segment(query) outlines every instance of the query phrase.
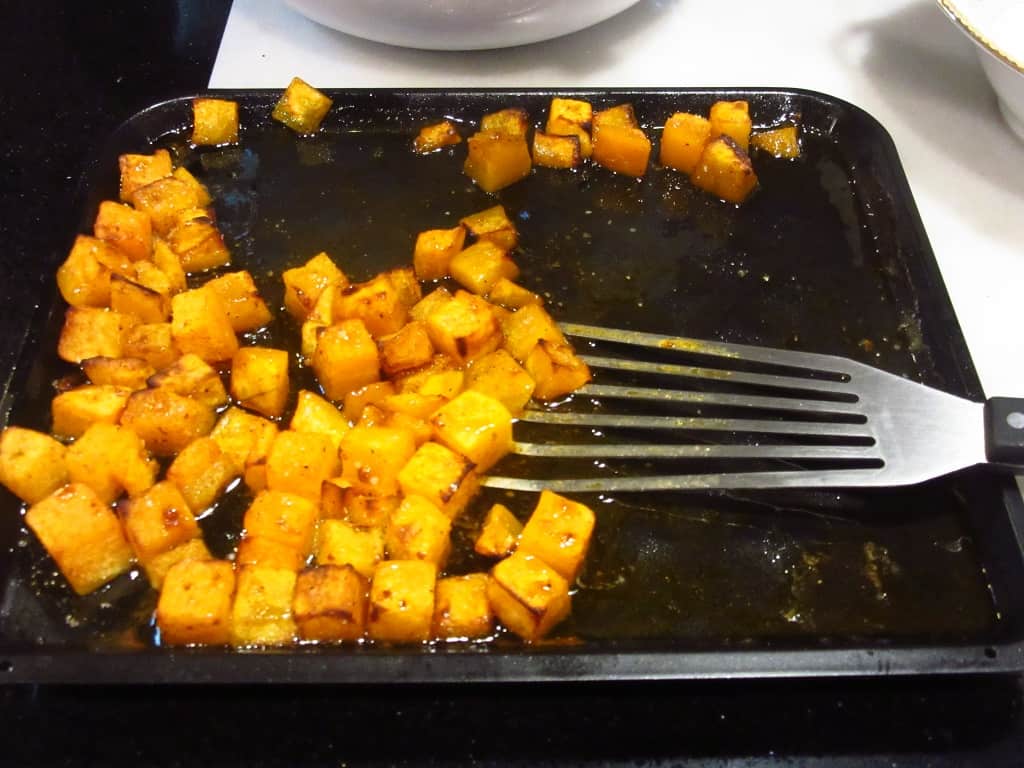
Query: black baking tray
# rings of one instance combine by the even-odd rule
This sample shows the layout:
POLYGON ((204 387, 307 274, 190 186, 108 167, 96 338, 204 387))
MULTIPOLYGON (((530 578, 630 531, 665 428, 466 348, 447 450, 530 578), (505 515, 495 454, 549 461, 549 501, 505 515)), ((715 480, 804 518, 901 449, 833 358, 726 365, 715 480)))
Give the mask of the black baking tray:
MULTIPOLYGON (((521 282, 541 292, 559 319, 846 355, 957 394, 980 400, 980 386, 891 139, 870 115, 838 99, 807 91, 766 88, 608 91, 329 91, 335 104, 318 134, 301 138, 268 118, 279 91, 215 92, 240 103, 243 135, 237 147, 198 149, 189 146, 190 98, 159 103, 126 121, 93 156, 79 189, 80 231, 88 232, 100 200, 117 197, 117 155, 163 147, 210 186, 236 268, 249 268, 273 306, 281 302, 280 272, 326 249, 354 280, 409 262, 415 234, 501 202, 521 230, 521 282), (484 112, 519 105, 540 125, 552 95, 578 96, 602 107, 631 101, 657 147, 660 124, 674 111, 705 112, 716 99, 747 99, 756 127, 799 123, 804 150, 798 161, 753 156, 761 187, 743 207, 714 201, 656 162, 640 182, 593 167, 571 172, 538 168, 524 181, 488 196, 461 174, 465 144, 424 157, 411 153, 410 139, 423 124, 448 116, 468 134, 484 112)), ((547 641, 531 646, 502 635, 485 643, 438 643, 419 646, 298 647, 278 650, 168 649, 155 642, 151 616, 156 597, 137 574, 124 576, 93 595, 75 598, 21 521, 18 502, 3 491, 0 519, 0 680, 7 682, 353 682, 357 683, 654 679, 1012 672, 1024 670, 1024 507, 1013 479, 973 470, 905 489, 589 496, 598 518, 594 542, 574 597, 573 614, 547 641)), ((54 382, 75 373, 54 355, 64 307, 50 278, 63 253, 38 263, 47 285, 33 327, 4 331, 26 339, 1 403, 6 423, 46 429, 54 382)), ((235 542, 246 498, 238 491, 202 523, 211 550, 227 554, 235 542)), ((453 572, 487 567, 466 547, 488 492, 456 531, 453 572)), ((295 345, 296 328, 282 317, 250 342, 295 345)), ((501 499, 525 516, 531 499, 515 495, 501 499)))

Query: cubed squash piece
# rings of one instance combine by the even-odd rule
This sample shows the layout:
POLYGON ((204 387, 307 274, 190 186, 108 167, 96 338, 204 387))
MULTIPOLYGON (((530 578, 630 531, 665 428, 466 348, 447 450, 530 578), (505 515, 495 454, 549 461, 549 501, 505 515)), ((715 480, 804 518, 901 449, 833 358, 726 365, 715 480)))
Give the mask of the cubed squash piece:
POLYGON ((390 376, 428 364, 433 359, 434 349, 425 324, 415 320, 408 323, 396 333, 381 339, 379 343, 381 366, 386 375, 390 376))
POLYGON ((519 550, 534 554, 559 573, 570 583, 574 581, 582 566, 590 544, 595 523, 595 515, 589 507, 549 491, 545 490, 541 494, 537 504, 522 531, 519 542, 519 550))
POLYGON ((555 570, 534 555, 519 551, 499 562, 491 571, 491 578, 487 586, 488 600, 499 621, 509 630, 530 643, 539 640, 570 613, 571 605, 568 582, 555 570))
POLYGON ((425 321, 428 316, 436 309, 452 299, 452 293, 442 286, 439 286, 425 296, 410 309, 410 319, 418 321, 425 321))
POLYGON ((445 147, 460 143, 462 138, 454 124, 447 119, 439 122, 424 126, 419 130, 413 142, 414 151, 421 154, 426 154, 445 147))
POLYGON ((134 325, 125 332, 123 342, 123 352, 125 357, 133 357, 145 360, 152 367, 157 370, 166 368, 179 358, 181 354, 174 341, 171 323, 158 323, 134 325))
POLYGON ((340 450, 341 464, 341 477, 357 490, 382 495, 392 495, 398 491, 398 474, 415 452, 416 448, 413 436, 407 431, 381 427, 369 427, 357 426, 348 432, 342 439, 340 450))
POLYGON ((488 637, 493 631, 494 618, 487 595, 488 574, 482 573, 472 573, 466 575, 446 577, 437 581, 435 592, 435 604, 432 633, 435 638, 444 639, 475 639, 488 637))
POLYGON ((25 523, 39 539, 75 592, 81 595, 88 594, 129 569, 132 561, 132 550, 125 538, 116 515, 88 486, 72 482, 31 506, 25 516, 25 523))
POLYGON ((172 175, 177 179, 184 182, 196 190, 198 198, 198 207, 204 207, 209 205, 214 201, 205 185, 200 182, 188 169, 183 166, 179 166, 173 170, 172 175))
POLYGON ((183 271, 193 274, 202 272, 229 264, 231 260, 230 252, 224 242, 222 235, 212 221, 204 216, 194 217, 184 216, 179 222, 166 236, 167 244, 177 256, 183 271))
POLYGON ((180 452, 168 468, 166 476, 180 491, 190 509, 197 513, 201 513, 213 506, 240 474, 240 470, 224 452, 213 438, 206 436, 194 440, 180 452))
POLYGON ((694 171, 705 146, 711 135, 711 122, 702 116, 681 112, 671 115, 666 121, 662 134, 660 148, 660 164, 690 174, 694 171))
MULTIPOLYGON (((134 282, 166 299, 169 314, 169 297, 179 291, 170 277, 151 261, 139 261, 133 262, 134 282)), ((154 245, 154 252, 158 246, 154 245)), ((159 244, 163 241, 154 241, 159 244)), ((158 322, 163 322, 165 319, 158 322)))
POLYGON ((385 541, 382 527, 361 527, 340 519, 326 519, 321 523, 316 555, 316 562, 321 565, 350 566, 357 572, 367 579, 371 578, 377 564, 385 558, 385 541))
POLYGON ((712 139, 727 135, 745 154, 748 150, 752 126, 748 103, 742 100, 736 101, 717 101, 710 107, 709 118, 712 139))
POLYGON ((239 542, 235 556, 235 562, 237 566, 245 566, 249 565, 269 568, 290 570, 296 573, 307 564, 308 556, 294 547, 263 535, 252 535, 246 534, 239 542))
POLYGON ((617 173, 637 177, 643 176, 646 171, 651 151, 651 142, 636 122, 631 105, 624 104, 593 114, 592 140, 593 144, 592 159, 597 163, 617 173))
POLYGON ((478 472, 485 472, 512 449, 512 418, 507 408, 498 400, 477 390, 466 390, 437 411, 431 418, 437 440, 473 462, 478 472))
POLYGON ((451 300, 434 309, 426 319, 427 329, 435 349, 461 363, 465 363, 487 354, 497 348, 501 342, 501 332, 492 307, 485 299, 459 289, 451 300))
POLYGON ((143 565, 146 576, 151 586, 155 589, 160 590, 169 570, 178 563, 189 560, 211 560, 212 556, 202 538, 193 538, 178 546, 155 556, 143 565))
POLYGON ((464 249, 452 258, 449 269, 453 278, 466 289, 478 295, 486 295, 501 278, 513 280, 519 276, 519 269, 506 250, 484 239, 464 249))
POLYGON ((302 640, 322 642, 359 641, 365 633, 368 584, 365 578, 348 566, 322 565, 304 570, 298 575, 295 587, 293 613, 299 636, 302 640))
POLYGON ((275 119, 300 134, 310 134, 317 131, 333 103, 331 99, 298 77, 294 77, 275 106, 271 116, 275 119))
POLYGON ((214 291, 201 288, 182 292, 172 297, 172 332, 175 345, 182 354, 194 353, 209 363, 230 360, 238 350, 239 346, 224 303, 214 291))
POLYGON ((384 536, 388 558, 392 560, 422 560, 432 562, 440 569, 446 562, 451 549, 451 519, 436 506, 424 497, 416 495, 407 495, 391 515, 387 523, 384 536))
POLYGON ((265 464, 271 448, 278 434, 278 428, 274 423, 264 418, 232 406, 222 414, 210 435, 217 443, 223 453, 231 460, 237 471, 241 472, 251 465, 265 464))
POLYGON ((277 418, 282 415, 287 404, 290 387, 288 353, 284 350, 261 347, 243 347, 236 352, 232 360, 231 377, 231 393, 241 406, 270 418, 277 418))
POLYGON ((379 337, 398 332, 407 321, 409 306, 405 303, 401 292, 387 273, 383 273, 366 282, 351 285, 339 290, 332 306, 333 319, 335 322, 353 319, 360 319, 372 336, 379 337))
POLYGON ((98 251, 105 250, 115 258, 123 260, 126 268, 130 262, 125 254, 113 246, 101 240, 83 235, 79 235, 65 260, 58 269, 56 274, 57 284, 62 296, 68 304, 74 307, 91 307, 100 308, 109 306, 111 269, 99 258, 98 251))
POLYGON ((94 423, 118 424, 132 391, 126 388, 110 385, 85 385, 59 393, 51 403, 52 432, 59 436, 72 438, 81 436, 94 423))
POLYGON ((499 503, 494 503, 486 514, 480 531, 474 543, 474 550, 479 554, 490 557, 507 557, 516 549, 523 526, 507 506, 499 503))
POLYGON ((211 408, 218 408, 228 402, 228 396, 219 372, 196 354, 189 353, 183 355, 171 365, 149 379, 148 383, 150 387, 167 389, 180 395, 189 397, 211 408))
POLYGON ((198 524, 186 501, 174 483, 163 481, 154 485, 145 492, 131 499, 121 502, 118 508, 126 537, 140 563, 144 565, 155 557, 201 535, 198 524))
POLYGON ((207 98, 194 98, 193 103, 193 130, 191 140, 195 146, 218 146, 238 143, 239 135, 239 115, 237 102, 231 100, 207 98))
POLYGON ((22 501, 31 504, 40 501, 68 482, 68 470, 66 464, 66 447, 47 434, 26 428, 11 426, 0 432, 0 482, 22 501))
POLYGON ((247 270, 225 274, 210 280, 205 284, 205 288, 217 294, 224 304, 228 318, 236 334, 257 330, 267 325, 273 317, 266 303, 260 295, 251 274, 247 270))
POLYGON ((398 495, 381 495, 365 492, 352 488, 346 488, 342 494, 342 513, 339 517, 355 526, 364 527, 373 527, 382 529, 390 515, 397 507, 401 500, 398 495))
POLYGON ((421 280, 427 281, 440 279, 448 275, 449 267, 452 257, 462 249, 466 236, 466 229, 461 225, 448 229, 434 229, 420 232, 417 236, 413 252, 413 264, 416 277, 421 280))
POLYGON ((370 588, 367 629, 370 637, 376 641, 399 642, 424 642, 430 639, 434 605, 437 570, 435 564, 425 561, 382 561, 375 569, 370 588))
MULTIPOLYGON (((165 277, 170 288, 170 295, 184 291, 187 287, 187 276, 178 256, 163 239, 155 239, 152 257, 152 263, 165 277)), ((136 262, 136 271, 141 265, 145 262, 136 262)))
POLYGON ((299 320, 305 320, 316 304, 321 294, 330 286, 344 287, 348 285, 348 279, 325 252, 321 252, 301 266, 286 270, 282 275, 285 290, 284 295, 284 305, 289 314, 299 320))
POLYGON ((439 508, 450 518, 455 518, 462 512, 479 487, 479 480, 470 460, 441 444, 432 441, 421 444, 400 472, 398 478, 402 493, 407 496, 420 495, 439 508))
POLYGON ((553 400, 576 391, 592 379, 588 365, 567 345, 542 339, 529 354, 524 364, 525 370, 535 383, 533 396, 540 400, 553 400))
POLYGON ((502 323, 505 349, 522 364, 536 345, 542 340, 563 344, 567 343, 565 337, 550 314, 540 305, 532 304, 523 307, 507 316, 502 323))
POLYGON ((81 362, 82 371, 93 385, 106 385, 133 390, 146 388, 148 379, 155 374, 154 368, 145 360, 132 357, 117 358, 103 357, 87 358, 81 362))
POLYGON ((529 127, 529 119, 525 109, 518 107, 511 107, 483 115, 479 129, 483 133, 490 133, 513 137, 525 138, 529 127))
POLYGON ((306 320, 302 325, 300 331, 300 354, 305 365, 311 365, 319 339, 320 334, 329 324, 310 321, 306 320))
POLYGON ((292 614, 292 608, 297 574, 291 570, 267 568, 259 566, 243 566, 238 570, 231 622, 231 643, 237 647, 262 646, 276 646, 290 644, 298 634, 292 614))
POLYGON ((303 562, 312 552, 314 539, 319 518, 319 509, 316 503, 307 498, 295 494, 272 490, 258 492, 244 516, 243 525, 246 537, 263 537, 277 542, 297 552, 303 562))
POLYGON ((494 192, 504 188, 526 177, 530 172, 533 163, 525 137, 511 137, 498 134, 478 133, 468 139, 468 155, 464 165, 464 171, 484 192, 494 192))
POLYGON ((150 456, 141 438, 130 429, 110 424, 97 423, 91 426, 69 448, 66 455, 66 464, 70 481, 90 486, 101 500, 110 503, 124 492, 132 496, 143 493, 154 484, 159 466, 150 456))
POLYGON ((705 147, 697 166, 691 178, 694 185, 707 192, 728 202, 738 204, 746 200, 757 184, 757 177, 747 154, 729 137, 723 136, 709 142, 705 147))
POLYGON ((93 228, 95 237, 107 242, 121 250, 132 260, 148 259, 152 250, 153 231, 151 219, 147 213, 136 210, 130 206, 112 201, 101 201, 93 228))
POLYGON ((460 223, 476 241, 489 241, 501 248, 510 251, 518 245, 518 231, 514 223, 509 217, 504 207, 499 204, 466 216, 461 219, 460 223))
POLYGON ((300 495, 315 502, 319 501, 322 482, 337 475, 342 471, 334 441, 328 436, 323 434, 286 430, 279 433, 271 446, 267 462, 267 488, 300 495))
POLYGON ((536 383, 521 365, 504 349, 499 349, 474 361, 466 373, 466 388, 481 392, 501 402, 513 416, 521 413, 533 394, 536 383))
POLYGON ((201 207, 201 192, 197 187, 172 176, 167 176, 135 190, 130 201, 135 208, 148 214, 151 220, 153 232, 163 237, 176 227, 182 214, 201 207))
POLYGON ((78 363, 85 359, 95 357, 125 357, 125 345, 127 333, 139 322, 134 317, 105 309, 72 306, 65 312, 65 319, 58 343, 58 356, 67 362, 78 363))
POLYGON ((341 402, 348 393, 380 379, 380 361, 377 345, 362 321, 358 319, 350 319, 325 328, 319 335, 313 358, 313 368, 328 399, 341 402))
POLYGON ((799 157, 801 152, 798 128, 794 125, 786 125, 778 128, 756 132, 751 135, 750 144, 755 148, 768 153, 777 158, 791 159, 799 157))
POLYGON ((129 428, 141 437, 150 451, 159 456, 170 456, 176 454, 197 438, 209 434, 214 425, 216 417, 212 408, 198 401, 163 388, 137 391, 131 395, 121 416, 121 424, 129 428))
POLYGON ((289 426, 290 430, 301 433, 315 433, 328 437, 336 455, 344 434, 350 429, 348 419, 334 405, 319 395, 308 390, 300 390, 297 397, 297 405, 289 426))
POLYGON ((395 385, 389 381, 377 381, 350 392, 344 397, 343 404, 344 413, 348 419, 354 423, 359 421, 365 407, 369 405, 376 405, 395 393, 395 385))
POLYGON ((561 136, 576 136, 579 142, 582 158, 590 158, 592 149, 590 132, 592 124, 593 112, 591 103, 580 100, 555 97, 551 101, 548 119, 545 126, 545 132, 552 135, 561 136))
POLYGON ((236 579, 232 563, 222 560, 196 560, 182 560, 168 570, 164 579, 156 612, 156 620, 160 633, 160 643, 166 645, 224 645, 230 643, 232 610, 236 579))
POLYGON ((134 191, 157 180, 171 175, 173 170, 172 162, 169 152, 165 149, 158 149, 152 155, 127 153, 120 155, 118 159, 119 171, 119 197, 122 202, 130 202, 134 191))
POLYGON ((415 394, 425 397, 450 399, 459 393, 464 387, 465 375, 459 362, 444 354, 436 354, 429 363, 421 368, 395 374, 393 380, 399 394, 415 394))
POLYGON ((583 157, 580 146, 580 137, 576 135, 562 136, 536 131, 533 137, 532 157, 534 165, 551 168, 566 169, 578 167, 582 163, 583 157))
POLYGON ((511 280, 503 277, 498 280, 490 290, 487 296, 488 301, 511 310, 515 310, 530 304, 543 304, 543 298, 537 294, 517 284, 511 280))

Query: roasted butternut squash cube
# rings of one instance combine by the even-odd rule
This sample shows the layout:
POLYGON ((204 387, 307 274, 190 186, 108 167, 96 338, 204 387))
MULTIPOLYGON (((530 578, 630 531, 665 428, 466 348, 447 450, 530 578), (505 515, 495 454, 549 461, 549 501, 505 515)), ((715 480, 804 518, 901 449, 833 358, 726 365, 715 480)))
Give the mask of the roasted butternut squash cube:
POLYGON ((523 528, 522 524, 506 506, 499 503, 494 503, 486 514, 479 534, 474 543, 474 550, 479 554, 490 557, 506 557, 515 551, 523 528))
POLYGON ((333 103, 331 99, 298 77, 294 77, 275 106, 271 116, 275 119, 300 134, 311 134, 317 131, 333 103))
POLYGON ((434 605, 437 570, 435 564, 425 561, 382 561, 375 569, 370 588, 367 629, 370 637, 376 641, 397 642, 424 642, 430 639, 434 605))
POLYGON ((448 401, 463 389, 465 375, 459 362, 444 354, 437 354, 431 359, 430 363, 420 368, 395 374, 393 378, 399 394, 415 394, 430 398, 441 397, 448 401))
MULTIPOLYGON (((171 278, 151 261, 138 261, 133 263, 134 278, 133 282, 161 296, 166 300, 177 291, 171 278)), ((158 246, 154 245, 154 252, 158 246)), ((155 241, 156 244, 164 241, 155 241)))
POLYGON ((178 546, 157 555, 142 565, 143 569, 150 584, 154 589, 160 590, 170 568, 180 562, 191 560, 212 560, 212 556, 202 538, 193 538, 178 546))
POLYGON ((144 565, 155 557, 201 535, 198 524, 186 501, 174 483, 163 481, 154 485, 142 494, 121 503, 118 508, 125 535, 139 562, 144 565))
POLYGON ((139 322, 134 317, 104 309, 71 306, 65 313, 65 319, 58 343, 58 356, 67 362, 78 363, 85 359, 95 357, 124 357, 126 335, 139 322))
POLYGON ((383 528, 390 515, 397 507, 401 500, 398 495, 389 495, 385 496, 372 493, 366 493, 350 487, 343 491, 343 511, 341 518, 355 526, 383 528))
POLYGON ((410 266, 391 269, 383 273, 391 282, 398 294, 399 300, 408 310, 415 306, 423 297, 422 290, 414 269, 410 266))
POLYGON ((380 360, 377 346, 362 320, 352 318, 328 327, 320 333, 313 357, 313 368, 328 400, 342 401, 347 394, 380 379, 380 360))
POLYGON ((120 358, 96 357, 81 361, 82 370, 91 383, 97 385, 107 385, 134 390, 145 388, 148 380, 155 372, 152 366, 143 359, 128 357, 120 358))
POLYGON ((385 539, 382 527, 361 527, 340 519, 325 519, 321 525, 315 561, 320 565, 349 566, 367 579, 371 578, 377 564, 385 558, 385 539))
POLYGON ((755 148, 768 153, 777 158, 791 159, 799 157, 801 153, 799 134, 796 125, 786 125, 778 128, 756 132, 751 135, 750 144, 755 148))
POLYGON ((381 366, 385 374, 390 376, 428 364, 433 358, 434 350, 425 324, 415 320, 408 323, 396 333, 379 340, 381 366))
POLYGON ((325 565, 306 569, 298 575, 294 594, 293 611, 299 637, 305 640, 322 642, 359 641, 365 634, 368 582, 351 567, 325 565))
POLYGON ((79 483, 70 483, 31 506, 25 516, 25 523, 39 539, 75 592, 81 595, 88 594, 129 569, 132 562, 132 550, 125 538, 116 515, 96 494, 90 487, 79 483))
POLYGON ((148 449, 158 456, 171 456, 182 450, 195 439, 210 434, 216 419, 214 410, 203 403, 164 388, 139 390, 130 396, 121 417, 121 424, 131 429, 142 438, 148 449))
POLYGON ((477 390, 466 390, 437 411, 431 418, 437 440, 473 462, 478 472, 485 472, 512 449, 512 418, 507 408, 498 400, 477 390))
POLYGON ((333 318, 335 322, 353 319, 360 319, 372 336, 379 337, 394 333, 401 329, 408 319, 408 306, 403 300, 402 294, 387 273, 383 273, 366 282, 351 285, 339 290, 332 306, 333 318))
POLYGON ((380 426, 407 431, 412 435, 414 443, 417 447, 433 438, 433 428, 427 419, 415 416, 409 413, 388 411, 383 409, 384 416, 380 422, 380 426))
POLYGON ((167 244, 177 256, 183 271, 193 274, 202 272, 229 264, 231 260, 230 252, 227 247, 220 232, 210 219, 202 216, 196 218, 184 217, 167 235, 167 244))
POLYGON ((182 292, 172 297, 172 332, 175 345, 182 354, 194 353, 209 363, 230 360, 238 350, 239 346, 224 303, 214 291, 201 288, 182 292))
POLYGON ((387 396, 379 402, 378 406, 388 414, 400 414, 422 419, 427 419, 450 399, 440 395, 424 395, 417 392, 409 392, 387 396))
POLYGON ((565 345, 566 340, 557 324, 548 312, 541 305, 528 305, 507 316, 502 323, 505 349, 520 363, 524 363, 532 350, 542 340, 565 345))
POLYGON ((159 179, 170 176, 173 171, 172 161, 169 152, 165 149, 158 149, 152 155, 140 154, 123 154, 119 156, 118 161, 120 177, 119 186, 119 197, 122 202, 130 202, 134 191, 159 179))
POLYGON ((578 167, 584 161, 580 146, 580 139, 578 135, 561 136, 535 131, 533 138, 532 156, 534 165, 545 167, 561 169, 568 169, 578 167))
POLYGON ((426 318, 427 330, 435 349, 461 363, 465 363, 487 354, 497 348, 501 342, 501 332, 491 306, 486 300, 460 289, 451 300, 438 307, 426 318))
POLYGON ((247 467, 266 463, 271 447, 278 434, 278 428, 274 423, 264 418, 232 406, 221 415, 210 435, 217 443, 223 454, 229 458, 238 472, 243 472, 247 467))
POLYGON ((679 112, 670 116, 664 126, 661 139, 659 160, 662 165, 690 174, 694 171, 702 153, 704 146, 711 137, 711 122, 700 115, 679 112))
POLYGON ((581 100, 560 98, 556 97, 552 99, 549 110, 549 114, 545 129, 546 134, 558 136, 576 136, 579 142, 582 158, 590 158, 592 149, 590 132, 592 124, 593 112, 591 103, 581 100))
POLYGON ((127 205, 111 201, 102 201, 99 206, 98 213, 93 226, 94 235, 99 239, 107 242, 121 250, 132 260, 148 259, 152 250, 152 238, 153 232, 151 219, 146 212, 137 210, 127 205))
POLYGON ((204 287, 218 295, 224 304, 228 318, 235 333, 254 331, 267 325, 273 317, 266 303, 260 295, 250 272, 244 270, 226 274, 209 280, 204 287))
POLYGON ((504 349, 499 349, 474 361, 467 371, 466 380, 467 389, 481 392, 501 402, 510 413, 515 416, 521 413, 533 394, 535 387, 535 382, 522 366, 504 349))
POLYGON ((121 276, 113 275, 110 281, 110 303, 111 309, 122 314, 136 317, 140 323, 158 323, 168 321, 170 313, 170 301, 168 296, 160 293, 121 276))
POLYGON ((479 488, 479 480, 470 460, 441 444, 432 441, 421 444, 400 472, 398 478, 402 493, 407 496, 417 495, 425 498, 444 512, 452 520, 461 513, 479 488))
POLYGON ((442 286, 440 286, 425 296, 410 309, 410 319, 418 321, 424 321, 434 310, 452 299, 452 293, 442 286))
POLYGON ((195 146, 219 146, 239 143, 239 119, 237 102, 230 100, 207 98, 194 98, 193 103, 193 130, 191 140, 195 146))
POLYGON ((451 549, 451 519, 436 506, 424 497, 416 495, 407 495, 392 513, 387 523, 384 533, 385 547, 390 560, 422 560, 433 562, 440 570, 446 562, 451 549))
POLYGON ((311 366, 321 331, 327 327, 327 324, 306 320, 302 325, 300 331, 300 353, 303 363, 311 366))
POLYGON ((461 219, 460 223, 476 241, 488 241, 501 248, 510 251, 518 245, 518 231, 514 223, 509 217, 504 207, 499 204, 466 216, 461 219))
POLYGON ((109 385, 84 385, 58 394, 52 401, 51 408, 53 433, 59 436, 72 438, 81 436, 94 423, 118 424, 132 391, 126 388, 109 385))
POLYGON ((424 126, 419 131, 413 141, 413 148, 416 153, 426 154, 448 146, 461 143, 462 138, 454 124, 447 119, 439 122, 424 126))
POLYGON ((487 596, 488 575, 484 573, 473 573, 465 575, 444 578, 437 581, 435 592, 435 605, 432 629, 432 633, 435 638, 448 639, 477 639, 489 636, 493 630, 494 618, 487 596))
POLYGON ((496 564, 491 573, 487 588, 488 600, 496 616, 505 627, 528 642, 537 641, 550 632, 552 628, 569 615, 571 608, 568 582, 555 570, 534 555, 518 551, 496 564))
POLYGON ((559 573, 570 583, 574 581, 583 565, 590 544, 595 523, 595 515, 589 507, 549 491, 545 490, 541 494, 537 504, 522 530, 517 550, 534 554, 559 573))
POLYGON ((340 450, 342 468, 341 477, 357 490, 380 495, 394 495, 398 489, 398 474, 416 450, 413 436, 406 431, 380 427, 370 427, 356 426, 343 437, 340 450))
POLYGON ((479 130, 483 133, 492 133, 512 137, 518 137, 525 138, 529 127, 529 120, 525 109, 517 107, 512 107, 486 114, 482 117, 479 130))
POLYGON ((651 142, 637 123, 631 105, 623 104, 594 114, 592 133, 592 159, 597 163, 617 173, 637 177, 643 176, 646 171, 651 151, 651 142))
POLYGON ((11 426, 0 432, 0 483, 25 503, 33 504, 43 499, 67 483, 69 478, 66 463, 66 447, 47 434, 26 428, 11 426))
POLYGON ((164 579, 156 611, 156 619, 162 645, 225 645, 231 640, 232 607, 236 582, 235 572, 231 563, 223 560, 196 560, 181 561, 168 570, 164 579))
POLYGON ((723 136, 709 142, 705 147, 691 180, 695 186, 725 201, 737 204, 742 203, 754 189, 757 183, 757 177, 747 154, 729 137, 723 136))
POLYGON ((413 252, 413 263, 416 276, 421 280, 437 280, 447 276, 451 258, 462 249, 466 235, 466 229, 460 225, 450 229, 433 229, 418 233, 413 252))
POLYGON ((287 404, 290 386, 289 371, 289 357, 287 351, 262 347, 243 347, 236 352, 232 360, 231 377, 231 393, 241 406, 259 413, 270 418, 277 418, 282 415, 287 404))
POLYGON ((748 149, 752 126, 748 103, 742 100, 736 101, 717 101, 710 107, 709 120, 711 128, 711 138, 717 138, 721 136, 727 136, 746 153, 748 149))
POLYGON ((344 494, 349 487, 348 483, 340 478, 332 478, 322 483, 320 498, 321 515, 322 519, 345 519, 344 494))
POLYGON ((267 462, 267 485, 269 489, 301 495, 315 502, 319 501, 322 482, 338 475, 341 470, 337 450, 332 439, 327 435, 286 430, 279 433, 271 446, 267 462))
POLYGON ((182 356, 172 364, 148 380, 149 387, 167 389, 181 395, 190 397, 212 408, 218 408, 228 402, 228 396, 218 371, 197 355, 190 353, 182 356))
POLYGON ((132 496, 142 493, 154 484, 158 469, 157 463, 153 461, 139 436, 129 429, 110 424, 96 423, 91 426, 69 448, 66 454, 65 461, 70 481, 90 486, 102 501, 109 503, 125 492, 132 496))
POLYGON ((464 165, 464 171, 484 192, 494 192, 504 188, 526 177, 530 173, 532 162, 528 146, 524 137, 512 137, 499 134, 483 133, 476 133, 468 139, 468 155, 464 165))
POLYGON ((276 646, 290 644, 298 634, 292 613, 292 606, 297 575, 293 570, 267 568, 256 566, 243 566, 238 570, 236 589, 232 608, 231 641, 236 647, 259 646, 276 646))
POLYGON ((312 310, 323 292, 330 286, 342 288, 348 285, 349 280, 325 252, 321 252, 301 266, 286 270, 282 275, 285 290, 284 295, 284 304, 287 311, 298 320, 305 320, 312 310))
MULTIPOLYGON (((152 263, 165 277, 170 288, 169 295, 184 291, 187 287, 187 276, 178 256, 163 239, 156 238, 154 242, 152 258, 152 263)), ((136 262, 136 275, 138 270, 144 262, 136 262)))
POLYGON ((353 423, 358 422, 366 406, 378 404, 395 393, 395 386, 392 382, 384 380, 371 383, 352 391, 345 395, 343 402, 344 415, 353 423))
POLYGON ((195 186, 172 176, 168 176, 156 180, 145 186, 137 189, 132 194, 131 203, 138 210, 147 213, 151 219, 153 232, 163 237, 178 225, 181 215, 187 211, 201 208, 201 191, 195 186))
POLYGON ((540 400, 552 400, 574 392, 592 379, 588 365, 567 345, 542 339, 532 350, 524 363, 525 370, 535 383, 533 396, 540 400))
POLYGON ((236 566, 258 566, 266 568, 283 569, 297 572, 305 566, 309 556, 294 547, 262 535, 246 535, 239 542, 235 556, 236 566))
POLYGON ((263 537, 277 542, 297 552, 303 562, 312 552, 319 517, 319 509, 315 501, 295 494, 272 490, 258 492, 244 515, 243 526, 246 537, 263 537))
POLYGON ((336 455, 344 434, 350 429, 348 419, 331 403, 315 393, 308 390, 300 390, 297 397, 297 405, 289 426, 290 430, 300 433, 315 433, 328 437, 336 455))
POLYGON ((193 512, 200 513, 212 507, 239 476, 240 470, 211 436, 195 439, 179 453, 167 470, 166 478, 178 488, 193 512))
POLYGON ((511 280, 503 277, 496 282, 487 295, 487 299, 493 304, 497 304, 507 309, 513 310, 518 309, 530 304, 543 305, 543 297, 517 284, 511 280))
POLYGON ((453 257, 450 264, 451 275, 463 287, 478 295, 486 295, 500 279, 505 278, 513 280, 519 275, 519 269, 506 250, 487 240, 476 243, 464 249, 453 257))
POLYGON ((200 182, 188 169, 183 166, 179 166, 173 170, 171 175, 175 178, 184 182, 195 189, 198 197, 198 207, 203 208, 211 204, 213 199, 205 185, 200 182))
POLYGON ((76 240, 66 259, 58 269, 56 274, 57 284, 62 296, 68 304, 74 307, 91 307, 100 308, 110 306, 110 281, 112 270, 99 256, 99 251, 106 251, 108 259, 123 260, 124 272, 130 271, 130 262, 127 256, 114 246, 101 240, 80 234, 76 240))
POLYGON ((364 427, 383 426, 387 415, 381 408, 374 404, 369 404, 363 408, 359 418, 355 425, 357 427, 364 427))
POLYGON ((173 364, 181 355, 174 341, 171 323, 163 323, 134 325, 125 332, 122 347, 124 356, 138 358, 143 360, 156 370, 161 370, 173 364))

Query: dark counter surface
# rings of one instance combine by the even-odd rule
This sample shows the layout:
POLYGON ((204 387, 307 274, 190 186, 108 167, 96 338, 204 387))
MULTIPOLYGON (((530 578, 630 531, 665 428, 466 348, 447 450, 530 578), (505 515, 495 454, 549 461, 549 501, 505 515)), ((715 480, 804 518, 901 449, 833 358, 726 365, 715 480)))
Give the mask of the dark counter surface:
MULTIPOLYGON (((327 687, 134 688, 0 687, 0 764, 7 765, 438 765, 666 765, 688 761, 708 765, 1019 765, 1024 763, 1024 718, 1019 678, 979 678, 572 685, 391 688, 327 687)), ((75 189, 85 159, 107 133, 135 111, 156 101, 205 88, 230 5, 226 0, 148 0, 114 8, 95 3, 9 3, 0 54, 4 83, 0 96, 3 143, 0 208, 0 329, 26 328, 39 290, 39 263, 54 268, 63 257, 76 226, 75 189)), ((0 378, 9 373, 20 338, 9 332, 0 337, 0 378)))

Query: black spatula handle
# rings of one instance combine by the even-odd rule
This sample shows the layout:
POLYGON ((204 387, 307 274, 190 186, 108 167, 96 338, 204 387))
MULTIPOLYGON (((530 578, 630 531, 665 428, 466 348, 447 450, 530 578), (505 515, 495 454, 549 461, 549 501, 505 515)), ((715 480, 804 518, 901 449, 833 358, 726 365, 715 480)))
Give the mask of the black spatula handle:
POLYGON ((1024 398, 995 397, 987 400, 985 406, 986 436, 986 451, 989 462, 1024 466, 1024 398))

